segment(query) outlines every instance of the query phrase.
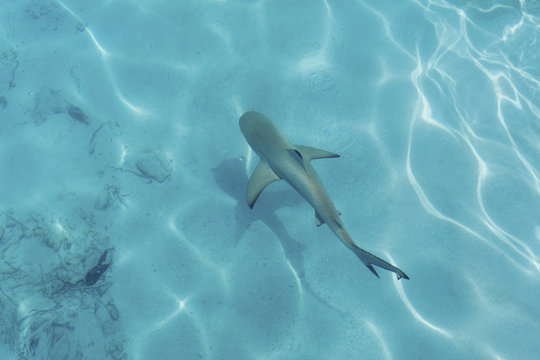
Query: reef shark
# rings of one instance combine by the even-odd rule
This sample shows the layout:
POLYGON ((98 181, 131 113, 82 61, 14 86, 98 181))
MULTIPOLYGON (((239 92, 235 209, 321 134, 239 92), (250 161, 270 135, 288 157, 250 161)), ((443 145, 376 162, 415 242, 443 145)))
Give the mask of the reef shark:
POLYGON ((398 279, 410 279, 403 271, 384 260, 364 250, 356 245, 346 230, 340 218, 340 213, 335 207, 310 161, 314 159, 339 157, 338 154, 307 146, 293 145, 267 117, 258 112, 250 111, 243 114, 239 119, 239 126, 246 140, 253 150, 261 159, 248 182, 247 189, 247 200, 249 207, 253 208, 255 202, 263 190, 272 182, 282 179, 288 183, 309 202, 315 211, 317 226, 326 223, 335 234, 367 267, 375 276, 379 277, 373 265, 396 273, 398 279))

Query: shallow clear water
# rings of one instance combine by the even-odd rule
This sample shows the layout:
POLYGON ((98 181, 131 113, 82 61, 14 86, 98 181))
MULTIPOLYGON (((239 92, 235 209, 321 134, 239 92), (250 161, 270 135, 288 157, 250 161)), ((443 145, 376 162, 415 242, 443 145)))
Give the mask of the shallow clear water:
POLYGON ((3 1, 0 16, 0 359, 536 359, 540 334, 540 43, 540 4, 536 1, 218 1, 3 1), (324 226, 316 227, 312 208, 284 181, 270 185, 251 211, 245 202, 245 183, 258 161, 238 129, 238 117, 247 110, 258 110, 272 119, 291 141, 340 153, 341 158, 313 162, 351 235, 360 246, 405 270, 411 280, 397 280, 392 273, 379 269, 379 280, 324 226))

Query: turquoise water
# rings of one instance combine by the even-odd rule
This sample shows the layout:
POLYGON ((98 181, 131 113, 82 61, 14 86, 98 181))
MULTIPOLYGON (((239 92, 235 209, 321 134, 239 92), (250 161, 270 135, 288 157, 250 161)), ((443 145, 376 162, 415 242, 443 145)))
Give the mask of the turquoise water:
POLYGON ((536 1, 276 1, 121 1, 2 1, 0 15, 0 359, 537 359, 540 334, 540 3, 536 1), (378 279, 324 226, 316 227, 312 208, 285 182, 271 184, 251 211, 245 201, 245 185, 258 160, 239 131, 238 117, 247 110, 258 110, 273 120, 292 142, 338 152, 342 158, 313 161, 351 236, 363 248, 402 268, 411 279, 398 281, 392 273, 380 269, 378 279))

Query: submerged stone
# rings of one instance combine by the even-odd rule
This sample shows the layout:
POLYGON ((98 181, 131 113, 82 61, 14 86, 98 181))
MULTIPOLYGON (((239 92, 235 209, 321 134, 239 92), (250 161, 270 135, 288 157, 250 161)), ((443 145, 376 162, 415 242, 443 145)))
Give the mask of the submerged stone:
POLYGON ((69 116, 73 119, 80 122, 85 124, 89 124, 88 118, 86 115, 80 108, 70 104, 66 109, 69 116))
POLYGON ((161 183, 167 179, 172 174, 172 160, 166 156, 166 155, 161 149, 145 149, 138 153, 136 157, 135 164, 137 169, 143 177, 153 179, 161 183))

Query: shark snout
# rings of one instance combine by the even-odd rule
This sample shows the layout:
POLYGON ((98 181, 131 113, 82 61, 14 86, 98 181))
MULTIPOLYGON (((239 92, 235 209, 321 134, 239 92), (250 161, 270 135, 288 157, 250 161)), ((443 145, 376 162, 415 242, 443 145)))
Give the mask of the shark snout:
POLYGON ((262 122, 260 121, 266 119, 264 115, 260 113, 253 111, 248 111, 241 116, 239 120, 239 125, 241 130, 244 134, 248 133, 259 126, 256 126, 262 122))
POLYGON ((268 124, 271 124, 270 120, 262 114, 258 112, 252 111, 248 111, 241 116, 239 120, 239 125, 242 132, 247 141, 251 146, 252 139, 256 138, 267 132, 268 124))

